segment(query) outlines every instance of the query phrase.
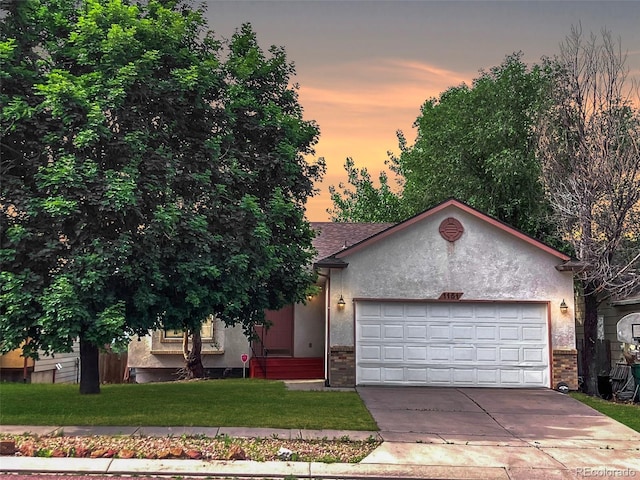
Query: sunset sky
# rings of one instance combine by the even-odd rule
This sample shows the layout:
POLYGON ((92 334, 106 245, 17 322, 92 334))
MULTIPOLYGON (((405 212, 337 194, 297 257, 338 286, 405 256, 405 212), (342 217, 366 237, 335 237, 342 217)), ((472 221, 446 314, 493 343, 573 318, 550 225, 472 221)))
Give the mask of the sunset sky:
POLYGON ((383 169, 388 151, 398 152, 396 130, 402 130, 411 144, 416 137, 412 126, 425 100, 437 96, 448 87, 471 81, 482 70, 498 65, 512 52, 522 51, 526 62, 536 63, 543 56, 553 56, 573 25, 581 24, 583 31, 598 33, 605 27, 622 40, 622 48, 628 52, 627 63, 635 77, 640 78, 640 1, 405 1, 401 0, 367 1, 292 0, 287 1, 207 0, 209 25, 219 37, 228 38, 244 21, 252 24, 265 52, 271 44, 285 47, 289 60, 295 62, 297 75, 294 80, 300 85, 299 98, 306 119, 317 121, 322 132, 315 153, 327 161, 327 172, 319 188, 321 193, 308 202, 307 216, 310 221, 325 221, 329 219, 326 209, 332 207, 327 188, 345 180, 344 161, 351 156, 359 167, 367 167, 374 178, 383 169))

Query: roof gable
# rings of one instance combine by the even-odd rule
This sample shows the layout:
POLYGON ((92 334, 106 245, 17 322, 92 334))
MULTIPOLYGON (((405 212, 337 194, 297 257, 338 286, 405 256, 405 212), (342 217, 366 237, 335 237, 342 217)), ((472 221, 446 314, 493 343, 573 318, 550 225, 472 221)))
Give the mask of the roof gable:
MULTIPOLYGON (((454 207, 471 215, 551 255, 563 261, 569 261, 570 257, 550 246, 488 215, 487 215, 464 203, 454 199, 450 199, 422 213, 408 219, 403 222, 390 226, 352 245, 342 249, 334 254, 335 258, 339 259, 363 249, 383 239, 393 235, 417 223, 424 221, 428 219, 437 213, 450 207, 454 207)), ((322 259, 327 257, 318 257, 322 259)))

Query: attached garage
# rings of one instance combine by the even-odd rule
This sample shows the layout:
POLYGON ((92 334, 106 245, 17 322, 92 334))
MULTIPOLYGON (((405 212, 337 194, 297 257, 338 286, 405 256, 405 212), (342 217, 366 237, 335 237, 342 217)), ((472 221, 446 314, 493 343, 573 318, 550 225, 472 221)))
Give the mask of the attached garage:
POLYGON ((357 301, 356 306, 356 383, 360 385, 418 385, 441 386, 516 387, 545 387, 549 385, 549 338, 547 324, 547 305, 540 303, 473 303, 357 301))
POLYGON ((352 237, 338 235, 349 230, 327 229, 337 250, 314 264, 327 280, 327 378, 330 386, 381 385, 484 387, 557 387, 561 382, 577 389, 577 353, 575 347, 575 331, 573 277, 570 257, 456 200, 449 200, 403 222, 389 227, 367 238, 350 243, 352 237))

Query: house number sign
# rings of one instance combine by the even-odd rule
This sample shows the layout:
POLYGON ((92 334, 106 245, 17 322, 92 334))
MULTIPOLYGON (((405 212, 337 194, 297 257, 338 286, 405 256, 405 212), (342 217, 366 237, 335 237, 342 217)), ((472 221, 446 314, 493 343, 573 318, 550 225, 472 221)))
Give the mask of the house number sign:
POLYGON ((443 292, 438 299, 438 300, 451 301, 455 301, 460 300, 463 294, 463 292, 443 292))

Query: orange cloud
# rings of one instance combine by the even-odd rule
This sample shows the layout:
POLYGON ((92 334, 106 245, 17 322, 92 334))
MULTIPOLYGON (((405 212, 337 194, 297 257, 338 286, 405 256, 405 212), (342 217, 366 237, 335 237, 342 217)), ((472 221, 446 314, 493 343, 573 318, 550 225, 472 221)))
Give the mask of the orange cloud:
POLYGON ((343 167, 346 157, 352 157, 358 167, 366 167, 375 179, 384 168, 388 150, 398 154, 397 130, 402 130, 410 143, 415 137, 411 126, 420 113, 420 107, 428 98, 435 97, 448 88, 470 80, 474 74, 470 72, 455 72, 433 65, 412 61, 383 59, 375 62, 358 62, 353 64, 311 69, 299 74, 297 79, 300 83, 299 98, 307 119, 313 119, 319 124, 321 132, 320 140, 316 148, 316 154, 325 158, 327 165, 327 172, 323 181, 318 187, 321 191, 320 195, 309 200, 306 216, 312 221, 323 221, 329 219, 325 209, 332 207, 328 192, 328 186, 347 181, 343 167), (344 71, 344 75, 336 74, 344 71))

